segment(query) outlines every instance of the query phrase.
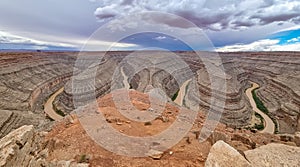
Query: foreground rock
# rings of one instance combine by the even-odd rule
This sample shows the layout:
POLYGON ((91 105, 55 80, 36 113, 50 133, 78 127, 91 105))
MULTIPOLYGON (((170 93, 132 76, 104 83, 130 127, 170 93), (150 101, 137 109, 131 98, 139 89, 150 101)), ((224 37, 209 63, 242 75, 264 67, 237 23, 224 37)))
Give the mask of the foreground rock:
POLYGON ((47 158, 49 153, 49 150, 43 146, 43 138, 40 134, 35 131, 33 126, 32 125, 28 126, 23 126, 16 130, 10 133, 6 136, 0 140, 0 167, 13 167, 17 166, 32 167, 36 167, 40 166, 47 167, 56 167, 60 166, 67 167, 88 167, 89 165, 85 163, 78 163, 73 160, 63 161, 57 161, 47 162, 47 158))
POLYGON ((45 159, 46 154, 42 154, 39 156, 37 156, 38 152, 41 150, 40 139, 42 139, 38 136, 36 136, 34 131, 33 126, 24 126, 12 132, 8 135, 3 138, 0 142, 0 165, 1 167, 24 166, 40 166, 45 165, 45 159))
POLYGON ((300 166, 300 148, 281 144, 279 144, 272 143, 261 147, 254 150, 250 150, 245 152, 247 159, 251 162, 252 166, 259 167, 275 167, 279 166, 294 167, 300 166))
POLYGON ((249 150, 244 152, 238 151, 223 141, 219 141, 215 143, 211 149, 205 164, 206 167, 245 167, 249 166, 256 167, 296 167, 300 166, 300 148, 276 143, 271 143, 260 147, 253 150, 249 150))
POLYGON ((205 164, 205 167, 231 167, 229 166, 236 167, 249 167, 251 166, 249 162, 236 150, 232 147, 223 141, 222 142, 221 140, 216 143, 215 143, 211 149, 205 164))

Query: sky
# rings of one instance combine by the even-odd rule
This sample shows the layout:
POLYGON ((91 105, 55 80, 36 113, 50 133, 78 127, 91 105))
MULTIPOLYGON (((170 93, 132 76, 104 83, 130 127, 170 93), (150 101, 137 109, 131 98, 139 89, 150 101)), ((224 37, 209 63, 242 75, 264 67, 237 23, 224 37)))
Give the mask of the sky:
POLYGON ((202 50, 226 52, 239 51, 300 51, 300 0, 294 0, 62 0, 28 0, 24 1, 18 0, 0 0, 0 49, 50 50, 65 50, 70 51, 91 50, 155 50, 159 49, 166 50, 202 50))

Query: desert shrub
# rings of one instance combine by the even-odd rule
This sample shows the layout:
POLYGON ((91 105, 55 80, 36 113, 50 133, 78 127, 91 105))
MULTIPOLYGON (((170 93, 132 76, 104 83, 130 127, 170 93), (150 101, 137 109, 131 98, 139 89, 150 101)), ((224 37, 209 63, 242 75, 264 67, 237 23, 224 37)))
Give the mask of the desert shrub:
POLYGON ((175 101, 178 96, 179 90, 173 95, 172 100, 173 101, 175 101))

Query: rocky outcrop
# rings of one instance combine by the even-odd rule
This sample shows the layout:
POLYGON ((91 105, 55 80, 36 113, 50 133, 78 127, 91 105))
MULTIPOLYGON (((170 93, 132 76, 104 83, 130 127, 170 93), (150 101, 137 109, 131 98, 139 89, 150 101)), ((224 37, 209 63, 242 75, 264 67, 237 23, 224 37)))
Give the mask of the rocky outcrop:
POLYGON ((229 166, 236 167, 249 167, 251 166, 249 162, 246 160, 244 156, 232 147, 226 143, 220 140, 213 145, 211 149, 207 159, 205 163, 205 167, 231 167, 229 166))
POLYGON ((242 167, 246 166, 257 167, 278 167, 282 166, 295 167, 300 165, 299 154, 300 156, 300 148, 276 143, 271 143, 260 147, 253 150, 249 150, 244 152, 235 150, 235 149, 223 141, 219 141, 213 145, 211 149, 205 164, 206 167, 217 167, 215 166, 224 167, 242 167))
POLYGON ((280 144, 271 143, 271 144, 266 145, 253 150, 246 151, 245 154, 247 159, 248 159, 252 166, 259 167, 273 167, 286 166, 293 167, 300 166, 300 162, 299 158, 300 152, 300 148, 286 145, 280 144))
POLYGON ((86 163, 78 163, 74 160, 54 161, 48 162, 47 159, 50 150, 47 148, 45 148, 45 143, 43 139, 44 136, 39 133, 35 132, 34 126, 30 125, 31 126, 23 126, 16 130, 12 132, 0 140, 0 167, 12 167, 16 166, 33 167, 43 166, 44 167, 87 167, 90 165, 86 163))
POLYGON ((45 163, 45 158, 47 155, 47 150, 42 151, 41 140, 40 136, 36 135, 33 126, 24 126, 12 132, 11 133, 0 140, 0 166, 2 167, 21 166, 45 166, 46 162, 45 163))

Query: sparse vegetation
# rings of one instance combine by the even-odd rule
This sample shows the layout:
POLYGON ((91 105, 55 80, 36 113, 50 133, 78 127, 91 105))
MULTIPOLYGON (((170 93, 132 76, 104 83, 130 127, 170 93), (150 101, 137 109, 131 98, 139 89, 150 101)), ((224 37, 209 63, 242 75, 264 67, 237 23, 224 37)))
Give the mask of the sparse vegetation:
POLYGON ((46 114, 46 119, 50 120, 51 121, 56 121, 50 117, 47 115, 46 114))
POLYGON ((263 103, 256 94, 256 92, 255 91, 259 88, 255 88, 257 89, 252 90, 252 95, 258 109, 260 110, 270 117, 270 119, 274 122, 275 128, 275 132, 274 132, 275 134, 279 133, 278 125, 277 121, 274 117, 268 110, 263 103))
POLYGON ((130 88, 129 86, 129 89, 133 89, 133 88, 132 84, 129 84, 130 88))
POLYGON ((180 89, 173 95, 172 100, 173 101, 175 101, 178 96, 178 94, 180 90, 180 89))
POLYGON ((260 124, 256 124, 255 122, 254 128, 258 130, 263 130, 265 128, 264 124, 264 120, 262 116, 260 114, 256 113, 255 112, 255 117, 259 118, 260 120, 260 124))
POLYGON ((56 108, 57 107, 53 104, 52 103, 54 111, 61 116, 65 117, 66 115, 64 112, 56 108))
POLYGON ((265 128, 263 124, 256 124, 255 123, 254 128, 258 130, 263 130, 265 128))
POLYGON ((82 154, 84 155, 81 155, 79 160, 78 163, 88 163, 89 161, 89 159, 87 155, 86 154, 82 154))
POLYGON ((257 97, 256 92, 255 91, 259 88, 255 88, 257 89, 252 90, 252 95, 258 109, 262 111, 263 112, 268 115, 269 111, 268 110, 264 105, 262 101, 257 97))

